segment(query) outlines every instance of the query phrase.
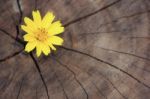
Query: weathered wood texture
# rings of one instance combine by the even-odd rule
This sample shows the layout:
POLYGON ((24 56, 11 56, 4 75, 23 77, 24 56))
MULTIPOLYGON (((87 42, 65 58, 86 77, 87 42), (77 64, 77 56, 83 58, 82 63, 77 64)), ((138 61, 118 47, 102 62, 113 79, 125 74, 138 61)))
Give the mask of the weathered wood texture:
POLYGON ((150 0, 0 0, 0 99, 150 99, 150 24, 150 0), (48 11, 52 11, 63 23, 66 29, 62 36, 65 40, 63 47, 58 47, 58 50, 47 57, 43 56, 37 59, 34 51, 31 55, 24 52, 24 44, 22 41, 22 37, 24 33, 20 28, 20 24, 24 24, 22 20, 24 16, 31 17, 31 12, 35 9, 39 9, 43 15, 48 11))

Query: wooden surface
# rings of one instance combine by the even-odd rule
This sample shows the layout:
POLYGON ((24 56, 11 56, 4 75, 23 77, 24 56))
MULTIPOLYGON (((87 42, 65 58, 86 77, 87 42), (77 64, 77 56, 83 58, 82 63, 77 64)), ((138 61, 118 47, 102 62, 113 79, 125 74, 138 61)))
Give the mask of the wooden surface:
POLYGON ((150 99, 150 24, 150 0, 0 0, 0 99, 150 99), (20 24, 23 24, 23 17, 27 16, 31 18, 31 12, 35 9, 39 9, 43 15, 48 11, 52 11, 57 17, 57 19, 61 20, 65 27, 65 31, 62 36, 65 41, 63 47, 57 47, 57 51, 46 57, 42 56, 38 59, 35 55, 35 51, 31 54, 24 52, 24 44, 22 37, 24 33, 20 28, 20 24))

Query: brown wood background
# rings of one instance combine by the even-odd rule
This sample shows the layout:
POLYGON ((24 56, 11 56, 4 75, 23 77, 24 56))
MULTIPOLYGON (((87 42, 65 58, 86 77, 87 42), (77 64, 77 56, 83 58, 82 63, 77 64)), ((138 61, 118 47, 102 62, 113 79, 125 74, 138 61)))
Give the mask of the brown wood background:
POLYGON ((150 32, 149 34, 150 26, 150 0, 0 0, 0 99, 150 99, 150 32), (31 12, 35 9, 39 9, 43 16, 47 11, 51 11, 56 15, 57 19, 61 20, 65 27, 65 31, 62 36, 65 41, 63 47, 57 47, 57 51, 46 57, 42 56, 38 59, 35 55, 35 51, 29 54, 24 51, 24 44, 22 37, 24 33, 20 28, 20 24, 23 24, 23 17, 27 16, 31 18, 31 12))

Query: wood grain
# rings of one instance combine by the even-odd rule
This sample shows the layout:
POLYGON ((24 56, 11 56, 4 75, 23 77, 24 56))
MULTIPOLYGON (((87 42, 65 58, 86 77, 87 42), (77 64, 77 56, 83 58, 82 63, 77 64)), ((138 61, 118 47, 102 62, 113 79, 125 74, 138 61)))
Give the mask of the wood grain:
POLYGON ((150 16, 150 0, 0 0, 0 40, 0 99, 150 99, 150 48, 149 20, 150 16), (20 29, 20 25, 23 24, 23 18, 26 16, 32 18, 31 14, 32 10, 40 10, 43 16, 48 11, 52 11, 57 17, 57 19, 62 20, 62 22, 65 27, 65 32, 61 35, 65 41, 63 47, 57 47, 57 51, 51 53, 48 57, 44 56, 37 58, 34 51, 31 53, 24 52, 24 47, 25 43, 22 37, 25 33, 20 29))

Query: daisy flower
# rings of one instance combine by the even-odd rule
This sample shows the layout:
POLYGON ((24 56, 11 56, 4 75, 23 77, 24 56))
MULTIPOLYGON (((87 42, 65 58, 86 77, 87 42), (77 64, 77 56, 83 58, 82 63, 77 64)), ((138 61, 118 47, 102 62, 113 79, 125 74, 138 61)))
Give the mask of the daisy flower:
POLYGON ((27 33, 23 36, 24 40, 24 41, 28 42, 27 43, 25 47, 25 51, 28 52, 30 52, 36 48, 36 54, 38 58, 41 54, 43 52, 46 56, 51 53, 51 50, 56 50, 56 47, 55 49, 54 45, 58 45, 58 46, 62 45, 63 41, 63 39, 55 35, 61 34, 60 33, 64 32, 64 28, 61 23, 60 21, 53 22, 53 21, 55 17, 53 14, 54 13, 48 12, 42 19, 40 13, 37 9, 37 11, 33 11, 32 14, 33 16, 33 20, 32 20, 27 17, 24 18, 25 25, 21 25, 22 30, 23 30, 27 33))

